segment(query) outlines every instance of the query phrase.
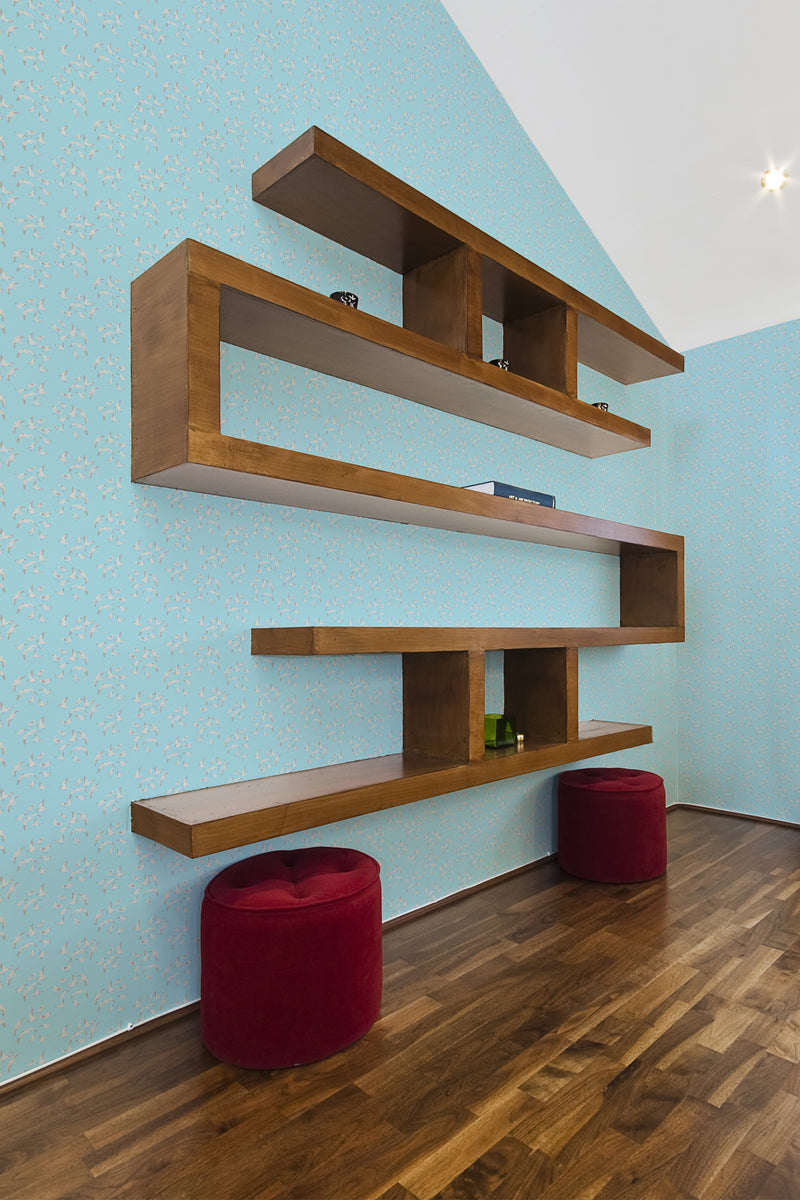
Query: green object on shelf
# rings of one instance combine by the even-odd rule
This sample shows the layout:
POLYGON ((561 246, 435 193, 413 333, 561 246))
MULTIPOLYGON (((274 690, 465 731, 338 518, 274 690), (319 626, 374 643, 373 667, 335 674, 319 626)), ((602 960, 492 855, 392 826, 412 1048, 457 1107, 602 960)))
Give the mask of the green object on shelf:
POLYGON ((516 732, 514 718, 503 714, 495 713, 489 713, 484 716, 484 736, 485 746, 494 748, 516 745, 516 732))

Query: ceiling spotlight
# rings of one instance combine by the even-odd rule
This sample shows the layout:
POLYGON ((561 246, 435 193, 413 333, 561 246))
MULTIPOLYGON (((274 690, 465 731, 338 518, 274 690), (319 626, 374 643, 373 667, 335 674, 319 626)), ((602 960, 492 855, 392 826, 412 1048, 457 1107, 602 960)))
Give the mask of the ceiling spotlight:
POLYGON ((761 178, 761 184, 764 189, 768 191, 776 191, 781 189, 785 185, 787 178, 787 171, 783 168, 772 168, 764 172, 761 178))

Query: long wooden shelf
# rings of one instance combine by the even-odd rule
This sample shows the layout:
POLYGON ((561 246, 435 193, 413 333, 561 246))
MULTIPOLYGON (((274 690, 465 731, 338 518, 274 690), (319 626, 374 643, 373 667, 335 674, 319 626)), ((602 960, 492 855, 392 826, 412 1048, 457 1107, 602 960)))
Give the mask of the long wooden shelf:
POLYGON ((476 627, 436 627, 294 626, 290 627, 260 627, 251 629, 251 651, 252 655, 320 656, 391 653, 395 654, 461 651, 488 651, 556 647, 581 647, 664 643, 684 640, 684 629, 679 627, 488 628, 476 627))
MULTIPOLYGON (((134 477, 136 482, 341 514, 614 555, 628 545, 680 552, 684 540, 679 536, 508 499, 412 477, 190 428, 186 433, 180 462, 166 463, 166 452, 160 455, 164 465, 148 471, 135 462, 134 477)), ((163 431, 167 439, 166 417, 163 431)))
MULTIPOLYGON (((635 589, 653 593, 644 610, 622 612, 622 625, 682 625, 682 537, 492 496, 456 487, 231 437, 222 434, 218 340, 229 324, 239 343, 264 350, 262 311, 265 295, 298 305, 303 290, 195 242, 184 242, 133 285, 132 432, 132 477, 136 482, 563 547, 621 556, 621 577, 643 577, 635 589), (665 582, 664 571, 675 577, 665 582)), ((375 319, 308 292, 319 319, 313 327, 315 335, 329 323, 334 331, 359 319, 374 323, 375 319)), ((573 421, 582 439, 605 435, 622 421, 591 409, 592 421, 573 421)), ((502 378, 507 374, 481 363, 469 370, 486 370, 502 378)), ((272 304, 270 308, 298 316, 297 311, 272 304)), ((412 361, 406 356, 395 354, 398 364, 412 361)))
POLYGON ((482 292, 481 312, 506 326, 562 305, 577 317, 577 360, 625 384, 683 371, 684 357, 549 273, 316 127, 312 127, 257 170, 252 176, 252 196, 257 202, 397 272, 409 276, 466 248, 475 258, 474 287, 482 292))
POLYGON ((145 479, 161 464, 174 465, 179 449, 185 450, 188 431, 221 435, 220 341, 389 393, 591 458, 648 446, 649 430, 612 413, 605 413, 557 389, 510 371, 503 371, 480 358, 340 303, 193 240, 183 242, 132 283, 132 397, 134 422, 134 479, 145 479), (174 452, 170 463, 164 461, 169 448, 174 452))
POLYGON ((590 721, 581 723, 576 741, 492 752, 479 762, 449 763, 413 754, 396 754, 137 801, 132 804, 132 831, 193 859, 463 789, 646 744, 653 740, 649 726, 590 721))

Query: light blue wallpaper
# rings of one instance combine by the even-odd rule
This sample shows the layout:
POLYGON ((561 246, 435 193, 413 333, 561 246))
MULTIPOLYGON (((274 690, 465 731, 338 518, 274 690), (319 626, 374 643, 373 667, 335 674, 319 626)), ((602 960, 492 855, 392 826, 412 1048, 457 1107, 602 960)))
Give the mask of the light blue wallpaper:
MULTIPOLYGON (((202 886, 233 854, 192 863, 129 833, 129 804, 135 798, 397 750, 400 740, 399 661, 391 657, 313 662, 249 657, 249 628, 261 624, 613 624, 617 621, 613 559, 143 487, 129 483, 129 286, 132 279, 188 235, 322 291, 352 286, 374 313, 397 314, 397 278, 252 203, 251 171, 311 124, 317 124, 646 329, 650 323, 434 0, 333 3, 280 0, 150 3, 11 0, 0 17, 4 77, 2 207, 0 482, 2 493, 0 693, 0 1077, 12 1077, 198 997, 197 921, 202 886)), ((456 483, 507 475, 556 493, 560 507, 678 531, 668 455, 673 380, 625 390, 582 371, 581 392, 653 428, 654 448, 593 463, 471 423, 227 350, 225 426, 255 429, 276 441, 456 483)), ((381 861, 388 918, 553 851, 553 777, 545 774, 430 801, 301 835, 292 844, 337 842, 367 849, 381 861)), ((662 772, 674 793, 677 648, 644 646, 583 655, 581 716, 653 723, 657 744, 620 758, 662 772)))
POLYGON ((800 499, 800 321, 711 345, 687 354, 687 373, 675 389, 676 420, 674 430, 678 504, 677 524, 690 534, 687 557, 687 644, 680 677, 680 791, 684 801, 800 823, 800 673, 797 650, 798 614, 800 610, 800 554, 797 537, 800 499))

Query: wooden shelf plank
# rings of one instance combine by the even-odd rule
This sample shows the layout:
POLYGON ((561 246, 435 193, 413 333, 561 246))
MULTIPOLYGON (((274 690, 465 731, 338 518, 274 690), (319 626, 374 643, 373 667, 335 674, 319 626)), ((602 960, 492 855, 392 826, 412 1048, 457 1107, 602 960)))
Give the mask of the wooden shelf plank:
POLYGON ((192 858, 203 856, 456 791, 645 744, 653 740, 650 726, 591 721, 579 724, 579 741, 488 752, 479 762, 456 764, 398 754, 135 801, 132 805, 132 831, 192 858))
POLYGON ((132 393, 134 432, 134 479, 150 473, 155 462, 164 465, 165 441, 175 454, 185 443, 187 423, 196 430, 220 431, 219 341, 227 343, 592 458, 650 446, 649 429, 511 371, 502 371, 479 358, 336 301, 195 241, 187 239, 132 284, 132 393))
MULTIPOLYGON (((489 363, 358 309, 353 309, 265 272, 258 272, 258 297, 237 291, 234 283, 224 284, 221 297, 220 338, 224 342, 480 423, 592 458, 649 446, 650 430, 612 413, 601 412, 580 400, 510 371, 501 371, 489 363)), ((232 278, 221 263, 220 277, 232 278)))
POLYGON ((684 361, 681 355, 508 248, 318 128, 312 127, 252 174, 253 200, 402 274, 466 244, 484 257, 485 314, 502 322, 507 305, 524 290, 537 292, 540 306, 563 301, 578 313, 578 360, 626 384, 683 371, 684 361))
POLYGON ((603 627, 583 628, 365 627, 292 626, 251 628, 251 654, 256 655, 290 655, 313 656, 327 655, 429 653, 444 651, 492 651, 533 648, 602 646, 663 643, 683 640, 684 630, 677 627, 603 627))
POLYGON ((469 490, 216 434, 189 429, 185 462, 153 473, 134 476, 137 482, 335 513, 619 556, 622 546, 659 549, 683 555, 683 537, 536 505, 469 490))

